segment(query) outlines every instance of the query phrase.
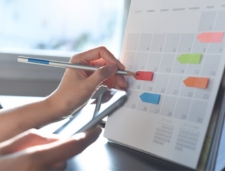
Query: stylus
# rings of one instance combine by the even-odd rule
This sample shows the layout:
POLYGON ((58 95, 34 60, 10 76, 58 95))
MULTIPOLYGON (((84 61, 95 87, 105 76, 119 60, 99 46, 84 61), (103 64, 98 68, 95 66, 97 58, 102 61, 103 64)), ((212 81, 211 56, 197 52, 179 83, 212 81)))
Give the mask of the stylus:
MULTIPOLYGON (((90 66, 75 64, 73 64, 65 62, 57 61, 42 59, 35 58, 29 57, 19 56, 18 58, 18 62, 28 63, 33 64, 49 66, 55 67, 66 68, 72 68, 82 70, 91 71, 95 71, 99 69, 99 67, 90 66)), ((116 73, 121 75, 130 76, 136 75, 137 74, 130 71, 124 70, 118 70, 116 73)))

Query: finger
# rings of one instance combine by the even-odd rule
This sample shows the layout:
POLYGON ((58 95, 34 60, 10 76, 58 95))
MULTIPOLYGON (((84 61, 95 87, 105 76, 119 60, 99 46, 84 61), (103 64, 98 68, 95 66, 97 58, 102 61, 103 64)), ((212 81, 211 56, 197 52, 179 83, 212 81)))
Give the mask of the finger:
POLYGON ((118 75, 114 75, 114 76, 110 78, 105 81, 104 80, 104 85, 107 85, 109 89, 110 88, 116 88, 121 87, 118 89, 122 89, 127 88, 127 83, 124 77, 125 76, 118 75))
POLYGON ((125 90, 125 88, 121 87, 117 85, 116 84, 115 89, 121 90, 125 90))
POLYGON ((115 86, 113 81, 111 80, 113 79, 108 79, 106 80, 101 84, 108 87, 108 89, 114 88, 115 86))
POLYGON ((125 77, 121 75, 115 75, 116 84, 121 87, 126 88, 127 87, 127 83, 125 77))
POLYGON ((50 167, 50 169, 55 171, 60 170, 64 170, 66 168, 67 164, 67 162, 65 161, 61 162, 58 162, 54 164, 50 167))
POLYGON ((86 85, 90 88, 88 89, 93 89, 94 87, 94 89, 98 86, 104 81, 110 77, 115 74, 118 69, 117 65, 113 64, 108 64, 110 65, 107 65, 103 67, 102 67, 96 71, 90 76, 87 78, 87 82, 85 82, 89 85, 86 85), (90 87, 90 83, 92 83, 91 85, 90 87))
POLYGON ((120 61, 116 59, 112 53, 108 51, 105 47, 100 47, 78 54, 71 58, 70 62, 73 63, 79 63, 86 64, 90 62, 91 61, 97 60, 102 58, 103 59, 107 61, 109 63, 115 63, 118 67, 119 69, 124 70, 125 68, 125 67, 120 61))
POLYGON ((98 59, 100 60, 91 61, 92 66, 103 66, 107 64, 108 63, 104 60, 102 59, 98 59))
POLYGON ((1 149, 0 153, 3 154, 8 154, 16 152, 33 146, 41 145, 51 143, 60 139, 53 135, 50 135, 47 137, 43 135, 40 134, 37 130, 33 129, 30 130, 25 132, 7 141, 6 143, 1 145, 1 149))
POLYGON ((96 140, 101 132, 101 128, 97 127, 92 129, 85 133, 81 133, 76 135, 72 138, 69 140, 67 140, 55 142, 51 144, 39 146, 35 148, 29 149, 30 154, 29 157, 34 160, 38 160, 38 162, 43 163, 50 164, 62 161, 64 161, 81 152, 92 143, 96 140))

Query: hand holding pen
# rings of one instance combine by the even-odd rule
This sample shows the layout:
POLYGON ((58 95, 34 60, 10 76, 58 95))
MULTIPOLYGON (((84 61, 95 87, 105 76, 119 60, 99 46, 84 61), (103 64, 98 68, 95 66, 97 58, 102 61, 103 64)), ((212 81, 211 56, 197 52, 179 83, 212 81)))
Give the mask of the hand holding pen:
MULTIPOLYGON (((57 89, 48 96, 47 96, 40 101, 16 108, 15 110, 8 110, 1 119, 0 130, 1 135, 0 140, 3 141, 8 139, 15 146, 16 138, 9 139, 22 132, 31 128, 38 127, 57 121, 62 118, 67 117, 74 113, 74 111, 85 105, 97 88, 103 81, 108 80, 112 82, 111 86, 117 87, 123 89, 127 86, 123 75, 114 74, 119 70, 125 70, 124 66, 105 48, 97 48, 86 52, 74 55, 70 60, 71 64, 98 66, 103 66, 96 71, 92 72, 74 69, 66 69, 63 77, 57 89), (23 121, 26 117, 27 122, 23 121), (9 124, 9 121, 14 124, 9 124)), ((0 170, 6 170, 10 167, 13 170, 17 169, 23 170, 23 168, 31 168, 38 170, 42 170, 46 168, 50 168, 55 167, 55 164, 62 163, 62 164, 66 163, 67 158, 70 158, 84 150, 89 145, 95 141, 101 132, 100 128, 90 130, 90 132, 80 134, 82 137, 66 141, 62 140, 58 143, 49 144, 54 149, 48 148, 52 153, 51 155, 48 150, 46 154, 39 153, 41 151, 46 152, 46 141, 42 149, 41 144, 40 144, 37 149, 31 147, 27 147, 23 145, 24 149, 20 148, 21 152, 16 151, 15 153, 11 150, 12 155, 1 155, 0 170), (46 161, 35 160, 41 156, 45 156, 46 161), (27 148, 32 149, 33 153, 27 153, 27 148), (61 148, 60 159, 57 154, 61 148), (59 144, 60 149, 55 146, 59 144), (56 156, 55 160, 52 156, 56 156), (23 159, 29 159, 27 161, 23 159)), ((42 146, 44 141, 42 137, 40 137, 42 141, 42 146)), ((32 133, 32 139, 34 137, 34 133, 32 133)), ((0 110, 2 114, 5 111, 0 110)), ((24 139, 18 139, 20 142, 24 139)), ((7 145, 11 143, 3 143, 7 145)), ((29 135, 26 132, 25 135, 29 135)), ((19 135, 20 138, 23 136, 19 135)))
POLYGON ((98 82, 103 79, 104 80, 104 84, 108 86, 110 88, 125 89, 127 86, 126 79, 125 81, 124 75, 134 75, 136 74, 129 71, 125 71, 124 68, 125 69, 124 65, 111 54, 107 49, 103 47, 99 47, 99 48, 94 49, 78 54, 74 55, 70 60, 69 63, 56 61, 51 61, 43 59, 38 59, 31 57, 18 57, 18 61, 21 62, 41 65, 58 67, 65 68, 75 68, 75 75, 79 74, 79 78, 89 79, 93 77, 95 77, 94 82, 98 82), (112 75, 109 79, 105 79, 109 77, 106 75, 110 75, 109 70, 113 72, 114 68, 117 72, 118 73, 116 75, 112 75), (92 72, 95 71, 94 73, 92 72))
MULTIPOLYGON (((49 60, 36 58, 31 57, 19 56, 18 58, 18 62, 28 63, 33 64, 49 66, 54 67, 67 68, 71 68, 80 70, 91 71, 95 71, 99 69, 101 67, 90 66, 86 65, 74 64, 69 63, 60 61, 49 60)), ((115 73, 117 74, 127 76, 133 76, 137 74, 130 71, 124 70, 119 70, 115 73)))

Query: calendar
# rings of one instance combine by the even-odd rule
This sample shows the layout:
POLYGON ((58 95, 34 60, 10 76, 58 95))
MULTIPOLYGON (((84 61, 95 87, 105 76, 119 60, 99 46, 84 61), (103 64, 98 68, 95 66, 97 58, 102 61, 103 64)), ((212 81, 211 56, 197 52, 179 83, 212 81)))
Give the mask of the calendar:
POLYGON ((110 117, 106 125, 105 137, 111 140, 127 146, 176 163, 193 168, 197 167, 198 162, 208 126, 211 116, 224 70, 225 62, 225 0, 197 0, 193 1, 187 0, 132 0, 126 30, 121 57, 121 62, 125 64, 126 69, 137 73, 137 77, 127 77, 129 98, 125 105, 110 117))

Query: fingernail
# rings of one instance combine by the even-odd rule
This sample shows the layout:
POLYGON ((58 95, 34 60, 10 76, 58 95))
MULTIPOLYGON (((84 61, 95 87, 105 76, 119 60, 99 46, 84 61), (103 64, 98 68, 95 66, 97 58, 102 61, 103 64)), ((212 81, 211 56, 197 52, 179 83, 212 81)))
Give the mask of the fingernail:
POLYGON ((118 68, 116 64, 109 64, 108 66, 108 70, 111 71, 109 72, 113 74, 117 72, 116 71, 118 70, 118 68))
POLYGON ((122 68, 119 69, 125 69, 125 65, 122 63, 121 62, 121 61, 117 59, 117 60, 121 68, 122 65, 122 68))

